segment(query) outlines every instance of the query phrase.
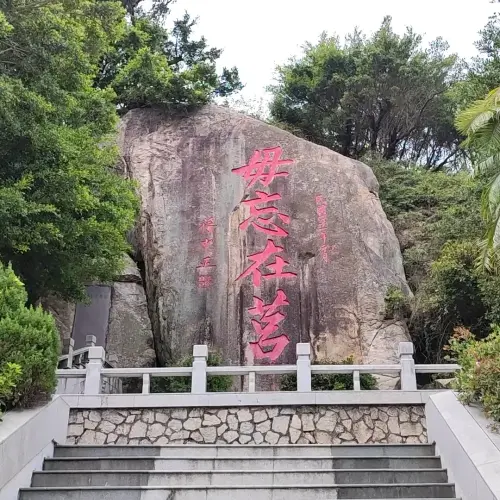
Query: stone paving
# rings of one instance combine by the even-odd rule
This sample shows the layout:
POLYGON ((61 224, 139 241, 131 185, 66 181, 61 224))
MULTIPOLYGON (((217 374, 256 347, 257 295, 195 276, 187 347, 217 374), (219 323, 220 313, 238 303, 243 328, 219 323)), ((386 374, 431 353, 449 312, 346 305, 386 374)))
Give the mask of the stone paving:
POLYGON ((328 444, 383 443, 427 443, 427 436, 424 406, 343 406, 226 408, 204 409, 197 408, 151 409, 134 410, 130 409, 102 410, 71 410, 66 444, 107 444, 114 445, 137 444, 154 444, 158 445, 177 444, 328 444))

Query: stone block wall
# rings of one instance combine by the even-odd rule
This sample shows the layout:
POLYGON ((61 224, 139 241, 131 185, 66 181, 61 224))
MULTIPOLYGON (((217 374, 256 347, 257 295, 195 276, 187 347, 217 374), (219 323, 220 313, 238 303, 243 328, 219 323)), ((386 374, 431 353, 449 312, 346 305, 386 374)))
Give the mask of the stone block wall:
POLYGON ((427 443, 427 436, 424 406, 334 406, 294 407, 252 407, 203 409, 199 408, 151 409, 71 410, 67 436, 67 444, 108 444, 112 445, 139 444, 165 445, 170 444, 316 444, 397 443, 427 443))

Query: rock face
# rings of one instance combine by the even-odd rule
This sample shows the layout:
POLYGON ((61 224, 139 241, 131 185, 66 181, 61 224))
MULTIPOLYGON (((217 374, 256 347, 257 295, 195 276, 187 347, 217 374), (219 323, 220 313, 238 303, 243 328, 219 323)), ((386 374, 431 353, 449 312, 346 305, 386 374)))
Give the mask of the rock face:
POLYGON ((208 343, 220 349, 226 359, 239 364, 294 363, 296 342, 311 342, 316 358, 340 360, 352 354, 358 361, 366 363, 389 363, 395 361, 398 343, 409 339, 404 323, 384 320, 384 297, 389 284, 407 290, 398 242, 379 202, 377 180, 368 166, 298 138, 284 131, 226 108, 208 106, 194 114, 168 118, 158 110, 133 110, 122 121, 120 144, 125 174, 139 182, 142 201, 140 222, 134 237, 138 252, 144 260, 147 293, 157 354, 161 362, 173 361, 190 352, 194 343, 208 343))
POLYGON ((150 318, 149 318, 145 292, 142 283, 142 279, 136 264, 128 257, 126 257, 126 266, 124 270, 113 284, 107 336, 106 341, 106 351, 110 359, 114 361, 114 365, 118 367, 133 367, 154 366, 156 362, 150 318))

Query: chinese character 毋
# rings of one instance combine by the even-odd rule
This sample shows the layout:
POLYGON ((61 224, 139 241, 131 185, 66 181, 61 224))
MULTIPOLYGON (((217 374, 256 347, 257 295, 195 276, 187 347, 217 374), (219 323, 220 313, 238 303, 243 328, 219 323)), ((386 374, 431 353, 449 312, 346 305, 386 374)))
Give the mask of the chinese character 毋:
POLYGON ((281 160, 282 148, 278 146, 273 148, 268 148, 261 150, 256 150, 252 156, 248 164, 232 170, 235 173, 243 177, 247 182, 247 187, 251 187, 259 181, 264 186, 269 186, 272 181, 277 177, 285 177, 289 175, 287 171, 277 172, 280 166, 293 164, 294 160, 289 159, 285 160, 281 160))

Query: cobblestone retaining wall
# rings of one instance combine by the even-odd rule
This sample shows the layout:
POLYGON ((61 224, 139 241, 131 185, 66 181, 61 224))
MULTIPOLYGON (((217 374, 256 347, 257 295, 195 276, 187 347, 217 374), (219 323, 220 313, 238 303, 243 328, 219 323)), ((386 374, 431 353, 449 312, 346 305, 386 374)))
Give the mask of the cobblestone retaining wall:
POLYGON ((427 443, 426 423, 423 406, 318 406, 314 407, 290 407, 202 409, 154 409, 132 410, 127 409, 105 410, 71 410, 66 444, 155 444, 159 445, 176 444, 282 444, 399 443, 427 443))

